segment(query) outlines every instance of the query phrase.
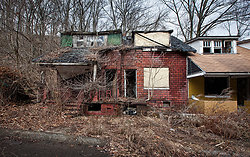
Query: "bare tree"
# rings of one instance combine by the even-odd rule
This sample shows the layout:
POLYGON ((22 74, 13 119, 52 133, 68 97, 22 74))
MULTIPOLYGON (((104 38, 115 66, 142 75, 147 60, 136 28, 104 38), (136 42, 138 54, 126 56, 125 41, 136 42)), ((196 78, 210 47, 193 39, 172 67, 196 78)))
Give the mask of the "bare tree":
POLYGON ((238 36, 243 36, 248 34, 249 36, 249 27, 250 23, 249 22, 250 14, 250 10, 249 8, 250 2, 246 0, 238 0, 231 13, 232 19, 229 21, 228 21, 223 25, 226 30, 227 28, 227 30, 230 36, 233 32, 237 31, 236 32, 238 36), (236 30, 232 27, 235 26, 236 28, 236 30))
POLYGON ((127 34, 126 33, 131 30, 137 30, 141 29, 146 30, 157 29, 165 16, 166 16, 166 12, 158 12, 154 10, 155 11, 151 11, 152 5, 147 4, 145 0, 108 0, 108 7, 105 8, 105 11, 108 17, 108 21, 109 19, 112 23, 111 28, 117 29, 121 29, 123 33, 127 34))
POLYGON ((173 19, 169 21, 179 27, 181 31, 181 33, 185 40, 186 41, 199 36, 203 36, 218 25, 226 21, 228 21, 232 19, 231 12, 236 4, 237 0, 228 1, 220 0, 199 0, 201 1, 195 0, 161 0, 171 12, 171 13, 175 14, 173 19))

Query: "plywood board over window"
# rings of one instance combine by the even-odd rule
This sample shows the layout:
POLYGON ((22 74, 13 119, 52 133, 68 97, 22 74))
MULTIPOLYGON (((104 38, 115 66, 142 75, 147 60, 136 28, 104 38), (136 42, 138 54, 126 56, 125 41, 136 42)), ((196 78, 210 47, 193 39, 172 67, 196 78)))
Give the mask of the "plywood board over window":
POLYGON ((169 87, 169 68, 144 68, 144 88, 159 89, 168 89, 169 87))

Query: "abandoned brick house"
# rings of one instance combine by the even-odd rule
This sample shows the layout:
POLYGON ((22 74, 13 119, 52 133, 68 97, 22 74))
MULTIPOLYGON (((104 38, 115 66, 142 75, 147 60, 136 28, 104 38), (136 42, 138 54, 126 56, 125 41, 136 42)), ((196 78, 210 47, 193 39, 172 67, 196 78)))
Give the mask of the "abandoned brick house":
POLYGON ((77 106, 81 109, 81 113, 88 115, 95 114, 103 115, 116 114, 116 111, 120 109, 122 105, 128 106, 137 106, 137 111, 144 105, 162 107, 180 107, 187 104, 188 100, 187 67, 187 57, 189 52, 195 52, 196 50, 175 37, 171 36, 172 30, 168 31, 152 31, 148 32, 136 31, 127 34, 129 36, 123 36, 120 30, 114 31, 105 31, 96 33, 90 32, 65 32, 61 34, 61 49, 39 57, 32 61, 41 66, 41 74, 44 79, 43 83, 47 86, 43 90, 43 98, 47 99, 48 91, 57 89, 63 102, 71 102, 72 106, 77 106), (51 80, 58 87, 53 87, 48 84, 51 80))
POLYGON ((187 42, 190 46, 194 47, 198 52, 188 57, 188 74, 187 76, 189 84, 189 98, 195 97, 199 99, 198 103, 200 111, 206 114, 210 114, 216 110, 216 112, 235 112, 239 108, 246 108, 249 112, 250 106, 250 51, 247 47, 247 42, 241 42, 240 41, 238 45, 243 44, 245 45, 241 46, 237 46, 237 45, 238 36, 206 36, 193 39, 187 42))

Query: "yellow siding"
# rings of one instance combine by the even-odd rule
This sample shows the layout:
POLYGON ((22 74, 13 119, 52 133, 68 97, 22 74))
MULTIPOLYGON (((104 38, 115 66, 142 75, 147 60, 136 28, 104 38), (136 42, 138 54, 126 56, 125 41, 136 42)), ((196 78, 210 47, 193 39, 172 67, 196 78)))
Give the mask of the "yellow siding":
MULTIPOLYGON (((231 78, 230 81, 230 86, 232 90, 232 96, 230 99, 230 100, 227 98, 208 98, 204 97, 204 85, 205 87, 204 77, 197 77, 189 79, 189 98, 193 97, 191 96, 193 95, 199 98, 200 99, 199 101, 189 100, 189 104, 192 105, 192 109, 200 113, 203 113, 208 115, 225 112, 226 113, 236 112, 237 110, 237 79, 235 78, 231 78)), ((250 101, 247 103, 249 103, 248 107, 246 107, 250 113, 250 101)))
POLYGON ((250 113, 250 100, 245 100, 244 103, 244 108, 248 111, 246 112, 250 113))
POLYGON ((197 101, 191 100, 190 99, 189 104, 193 106, 191 107, 195 112, 202 113, 208 115, 221 114, 235 112, 237 111, 237 101, 224 100, 220 101, 213 101, 201 100, 197 101))
POLYGON ((237 79, 235 78, 231 78, 230 81, 230 85, 232 92, 232 98, 231 96, 232 100, 235 100, 236 102, 237 98, 237 79))
POLYGON ((227 101, 229 100, 223 101, 224 100, 220 101, 204 101, 204 114, 211 115, 216 114, 227 113, 236 112, 237 110, 237 101, 227 101))
MULTIPOLYGON (((193 95, 197 97, 198 95, 199 97, 199 99, 208 100, 221 100, 224 98, 205 98, 204 95, 204 90, 205 86, 204 77, 200 76, 202 77, 197 77, 189 79, 189 98, 193 97, 191 96, 193 95)), ((236 102, 237 98, 237 79, 235 78, 231 78, 230 81, 230 87, 232 91, 232 96, 230 100, 235 100, 236 102)))
POLYGON ((196 96, 200 95, 204 95, 204 77, 200 76, 202 77, 197 77, 189 79, 189 98, 193 97, 192 96, 192 95, 196 96))

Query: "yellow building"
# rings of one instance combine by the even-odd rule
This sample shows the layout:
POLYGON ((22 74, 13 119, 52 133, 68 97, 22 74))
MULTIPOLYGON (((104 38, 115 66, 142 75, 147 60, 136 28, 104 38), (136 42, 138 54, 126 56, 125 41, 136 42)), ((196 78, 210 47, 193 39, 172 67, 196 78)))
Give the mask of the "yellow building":
POLYGON ((237 46, 237 49, 235 49, 236 45, 235 45, 233 40, 237 40, 237 37, 231 37, 230 40, 225 37, 218 37, 208 38, 205 37, 190 41, 190 45, 197 49, 198 51, 202 49, 205 51, 194 54, 191 54, 188 59, 188 76, 187 74, 189 89, 189 97, 190 103, 198 112, 206 114, 212 114, 224 112, 236 112, 238 108, 242 108, 246 109, 250 114, 250 50, 248 49, 237 46), (227 44, 231 45, 230 49, 226 48, 227 44), (195 45, 202 46, 197 48, 195 45), (204 53, 209 52, 211 53, 204 53))

